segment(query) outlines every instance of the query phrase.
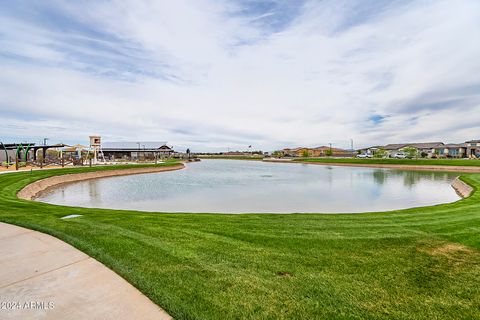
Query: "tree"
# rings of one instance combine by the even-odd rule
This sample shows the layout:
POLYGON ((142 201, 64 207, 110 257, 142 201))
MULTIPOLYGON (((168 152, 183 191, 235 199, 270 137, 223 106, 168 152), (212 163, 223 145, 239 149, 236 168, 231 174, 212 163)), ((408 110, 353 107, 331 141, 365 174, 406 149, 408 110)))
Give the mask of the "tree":
POLYGON ((303 149, 301 155, 302 153, 302 157, 309 157, 309 151, 307 149, 303 149))
POLYGON ((332 150, 330 149, 329 149, 325 151, 325 155, 328 156, 332 156, 333 154, 332 150))
POLYGON ((401 150, 406 154, 406 156, 409 158, 418 158, 418 149, 411 147, 406 147, 401 150))
POLYGON ((272 154, 273 157, 278 158, 282 158, 284 155, 285 154, 281 151, 274 151, 272 154))
POLYGON ((387 157, 388 153, 385 149, 381 148, 378 149, 378 150, 374 152, 374 157, 377 158, 383 158, 387 157))

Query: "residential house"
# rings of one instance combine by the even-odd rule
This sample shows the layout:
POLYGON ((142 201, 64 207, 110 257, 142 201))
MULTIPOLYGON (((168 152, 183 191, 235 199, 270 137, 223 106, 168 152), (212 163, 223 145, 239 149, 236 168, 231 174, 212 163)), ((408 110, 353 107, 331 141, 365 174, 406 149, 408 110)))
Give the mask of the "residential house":
POLYGON ((297 148, 285 148, 281 150, 284 156, 289 157, 294 157, 301 156, 302 151, 305 150, 306 150, 306 148, 302 148, 301 147, 297 148))
POLYGON ((471 141, 466 141, 466 156, 469 158, 480 158, 480 140, 469 140, 471 141))
POLYGON ((283 156, 292 157, 302 157, 306 156, 311 157, 323 157, 328 156, 331 151, 331 156, 336 157, 349 157, 354 156, 355 152, 352 152, 347 150, 325 146, 313 148, 300 147, 296 148, 286 148, 282 150, 283 156))
POLYGON ((458 144, 450 143, 451 144, 446 144, 439 147, 435 148, 435 155, 441 158, 462 158, 466 157, 466 153, 467 145, 466 143, 462 144, 458 144))
POLYGON ((417 149, 420 156, 429 158, 434 157, 436 149, 445 145, 443 142, 428 142, 424 143, 412 143, 392 144, 388 144, 383 148, 388 152, 390 156, 394 156, 397 152, 403 152, 407 148, 413 148, 417 149))

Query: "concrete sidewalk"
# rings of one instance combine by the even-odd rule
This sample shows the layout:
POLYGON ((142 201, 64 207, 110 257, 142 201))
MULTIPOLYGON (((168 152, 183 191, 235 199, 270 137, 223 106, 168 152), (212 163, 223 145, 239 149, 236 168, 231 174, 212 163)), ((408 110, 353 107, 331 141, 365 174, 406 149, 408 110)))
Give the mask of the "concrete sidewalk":
POLYGON ((97 261, 69 245, 51 236, 27 229, 0 222, 0 319, 113 319, 118 320, 129 319, 171 319, 171 317, 121 277, 97 261))

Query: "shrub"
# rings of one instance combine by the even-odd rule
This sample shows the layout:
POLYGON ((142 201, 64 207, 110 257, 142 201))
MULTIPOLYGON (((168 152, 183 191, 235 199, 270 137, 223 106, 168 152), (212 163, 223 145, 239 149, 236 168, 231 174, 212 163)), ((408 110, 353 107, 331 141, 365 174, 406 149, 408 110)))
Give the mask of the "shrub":
POLYGON ((401 150, 406 154, 406 156, 409 158, 418 158, 418 149, 411 147, 406 147, 401 150))
POLYGON ((379 149, 374 153, 374 157, 377 158, 383 158, 387 157, 388 153, 385 149, 381 148, 379 149))

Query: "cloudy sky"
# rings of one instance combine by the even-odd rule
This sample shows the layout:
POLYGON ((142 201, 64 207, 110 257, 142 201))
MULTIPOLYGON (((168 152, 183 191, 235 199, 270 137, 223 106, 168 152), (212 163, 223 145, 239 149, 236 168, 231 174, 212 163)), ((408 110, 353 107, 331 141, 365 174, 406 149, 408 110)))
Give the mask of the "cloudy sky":
POLYGON ((167 140, 173 146, 190 146, 195 151, 256 148, 266 150, 290 146, 317 146, 331 143, 339 147, 349 147, 351 138, 357 147, 373 144, 421 141, 463 142, 480 136, 480 0, 395 1, 313 0, 202 0, 20 1, 0 0, 0 141, 37 141, 46 136, 53 142, 86 143, 89 134, 100 134, 107 141, 167 140))

